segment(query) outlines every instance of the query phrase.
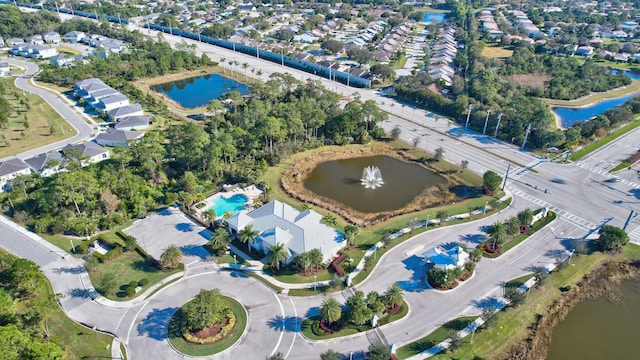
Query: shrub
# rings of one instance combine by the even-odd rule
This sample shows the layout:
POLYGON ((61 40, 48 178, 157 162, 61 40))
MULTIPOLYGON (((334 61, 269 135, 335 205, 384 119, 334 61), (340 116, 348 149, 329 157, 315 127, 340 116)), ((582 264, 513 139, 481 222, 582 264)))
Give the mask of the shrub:
POLYGON ((134 289, 138 286, 138 282, 136 281, 131 281, 128 285, 128 287, 133 287, 134 289))
POLYGON ((147 285, 149 284, 149 280, 146 278, 144 278, 139 281, 138 280, 138 285, 142 287, 147 285))
POLYGON ((76 251, 76 253, 81 254, 87 254, 89 248, 92 243, 92 241, 88 240, 84 240, 86 241, 83 241, 75 247, 76 251))
POLYGON ((122 253, 122 247, 118 246, 116 247, 115 247, 104 255, 99 253, 95 252, 93 254, 98 260, 101 263, 103 263, 114 258, 122 253))
POLYGON ((228 335, 231 331, 235 325, 236 321, 236 317, 232 312, 228 312, 227 317, 228 323, 215 335, 211 337, 203 339, 197 337, 193 335, 187 330, 183 328, 183 338, 187 341, 192 343, 201 344, 209 344, 214 343, 222 339, 228 335))
POLYGON ((132 286, 128 285, 126 289, 126 293, 128 296, 132 296, 136 293, 135 288, 136 290, 136 286, 132 286))

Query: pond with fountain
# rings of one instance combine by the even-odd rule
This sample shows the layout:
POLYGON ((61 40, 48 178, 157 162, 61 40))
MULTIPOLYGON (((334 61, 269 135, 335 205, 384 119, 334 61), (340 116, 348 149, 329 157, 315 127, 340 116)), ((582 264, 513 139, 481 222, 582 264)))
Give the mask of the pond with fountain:
POLYGON ((466 197, 472 197, 480 192, 465 184, 457 175, 459 169, 442 171, 433 167, 433 158, 428 157, 416 158, 403 151, 386 147, 373 148, 355 147, 348 150, 341 149, 316 153, 298 161, 282 175, 281 184, 285 191, 299 200, 317 205, 340 215, 356 225, 365 226, 374 224, 392 217, 454 202, 466 197))

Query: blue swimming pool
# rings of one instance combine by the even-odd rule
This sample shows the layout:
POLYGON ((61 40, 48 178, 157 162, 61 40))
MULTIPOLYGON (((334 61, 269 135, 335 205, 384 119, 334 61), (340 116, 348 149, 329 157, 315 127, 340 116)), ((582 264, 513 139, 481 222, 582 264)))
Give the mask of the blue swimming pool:
POLYGON ((236 213, 243 209, 244 205, 250 200, 246 195, 242 194, 235 194, 229 197, 222 195, 213 199, 213 205, 206 210, 214 209, 216 213, 216 216, 221 216, 227 212, 236 213))

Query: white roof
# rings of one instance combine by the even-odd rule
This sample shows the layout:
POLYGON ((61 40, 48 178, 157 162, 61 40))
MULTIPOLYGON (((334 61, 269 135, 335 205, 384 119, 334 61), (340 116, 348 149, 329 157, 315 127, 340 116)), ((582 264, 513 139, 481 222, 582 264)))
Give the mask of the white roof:
POLYGON ((231 227, 239 231, 250 224, 260 233, 260 239, 270 246, 280 243, 285 245, 290 251, 296 254, 301 254, 314 249, 320 249, 326 261, 331 257, 331 253, 337 247, 342 247, 345 243, 343 234, 333 228, 321 223, 322 215, 312 210, 301 212, 294 208, 277 200, 274 200, 251 212, 242 211, 229 218, 227 221, 231 227))
POLYGON ((425 259, 436 267, 443 269, 443 270, 452 269, 456 267, 462 267, 467 262, 469 255, 461 247, 457 245, 450 249, 446 250, 438 245, 426 251, 423 255, 425 259))

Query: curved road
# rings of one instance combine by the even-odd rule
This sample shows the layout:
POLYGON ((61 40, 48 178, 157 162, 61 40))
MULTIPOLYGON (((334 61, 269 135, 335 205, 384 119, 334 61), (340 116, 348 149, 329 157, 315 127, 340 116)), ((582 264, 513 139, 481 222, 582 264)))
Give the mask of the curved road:
POLYGON ((17 88, 42 97, 52 108, 76 130, 76 135, 69 138, 15 155, 22 160, 44 153, 61 148, 66 144, 79 142, 87 139, 94 134, 94 129, 72 108, 61 97, 56 95, 45 89, 33 85, 31 80, 35 74, 40 70, 36 63, 10 58, 5 60, 13 65, 19 66, 26 69, 26 72, 16 77, 15 84, 17 88))

